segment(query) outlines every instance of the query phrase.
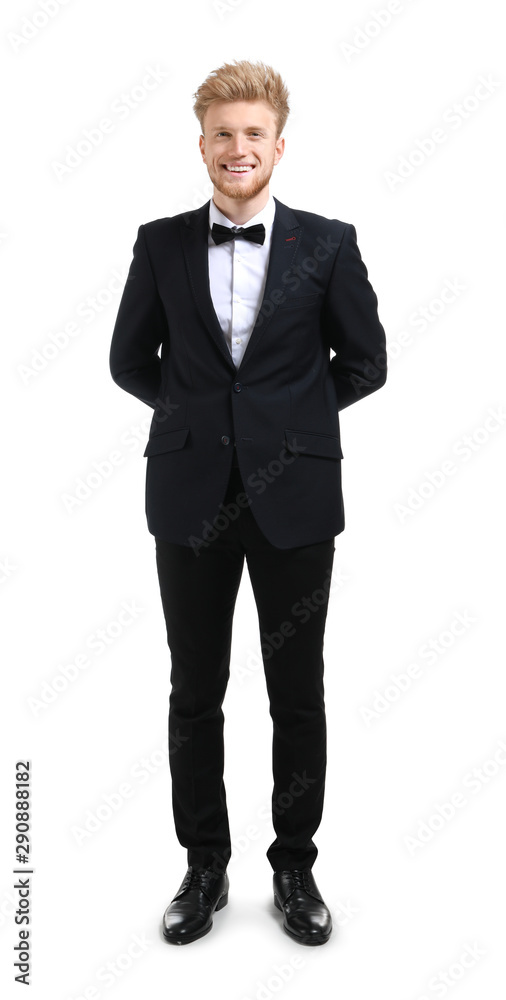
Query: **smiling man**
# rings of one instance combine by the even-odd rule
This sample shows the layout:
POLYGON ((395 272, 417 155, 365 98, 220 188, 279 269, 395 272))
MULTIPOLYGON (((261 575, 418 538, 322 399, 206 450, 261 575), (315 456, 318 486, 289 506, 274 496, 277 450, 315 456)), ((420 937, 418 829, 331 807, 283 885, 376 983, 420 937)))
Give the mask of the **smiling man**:
POLYGON ((276 119, 272 109, 262 100, 228 102, 218 100, 210 105, 206 113, 206 134, 199 137, 200 150, 217 196, 212 199, 221 205, 221 209, 229 219, 240 225, 262 209, 266 201, 266 193, 273 169, 283 155, 285 140, 277 136, 276 119))
POLYGON ((378 317, 377 300, 359 251, 353 225, 286 206, 268 192, 270 179, 285 150, 283 131, 289 114, 288 93, 280 75, 265 64, 242 61, 215 69, 196 92, 194 110, 201 128, 200 151, 213 185, 213 198, 199 209, 140 225, 112 339, 109 364, 114 381, 155 410, 147 444, 146 512, 149 531, 155 537, 156 563, 171 659, 169 750, 175 830, 187 853, 187 872, 162 917, 165 940, 178 945, 194 941, 211 930, 214 914, 228 902, 231 843, 224 780, 223 702, 228 682, 234 609, 245 558, 258 611, 259 632, 273 729, 272 756, 272 819, 275 837, 266 854, 273 871, 273 901, 282 912, 284 931, 302 944, 319 945, 329 940, 333 921, 311 872, 318 852, 313 839, 322 819, 326 765, 323 643, 336 537, 344 528, 339 411, 379 389, 386 381, 385 333, 378 317))

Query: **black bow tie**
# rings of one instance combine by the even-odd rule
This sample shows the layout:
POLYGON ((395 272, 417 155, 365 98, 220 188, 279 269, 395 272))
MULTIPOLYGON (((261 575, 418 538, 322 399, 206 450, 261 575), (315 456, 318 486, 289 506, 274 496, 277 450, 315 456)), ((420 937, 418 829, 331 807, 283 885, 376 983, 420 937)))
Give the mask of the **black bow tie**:
POLYGON ((239 227, 227 227, 214 223, 211 231, 213 240, 218 245, 241 236, 248 241, 260 244, 264 244, 265 238, 265 226, 262 224, 257 224, 247 228, 239 227))

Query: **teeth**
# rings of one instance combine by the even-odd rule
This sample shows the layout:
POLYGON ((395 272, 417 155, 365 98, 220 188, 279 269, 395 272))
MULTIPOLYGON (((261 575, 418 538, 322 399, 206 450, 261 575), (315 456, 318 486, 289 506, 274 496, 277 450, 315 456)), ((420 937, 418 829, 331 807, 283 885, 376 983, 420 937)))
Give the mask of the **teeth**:
POLYGON ((238 167, 227 167, 228 170, 234 172, 245 172, 249 171, 254 168, 251 167, 253 166, 242 166, 238 167))

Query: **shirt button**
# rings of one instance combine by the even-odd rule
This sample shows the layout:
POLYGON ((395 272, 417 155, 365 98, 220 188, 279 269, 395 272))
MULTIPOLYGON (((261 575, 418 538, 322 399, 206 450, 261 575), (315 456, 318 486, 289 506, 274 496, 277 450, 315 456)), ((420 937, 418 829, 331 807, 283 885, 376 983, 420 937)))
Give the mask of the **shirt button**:
POLYGON ((230 438, 227 436, 225 435, 221 437, 221 443, 224 445, 228 445, 230 442, 230 438))
POLYGON ((237 338, 235 341, 236 344, 241 344, 241 339, 237 338))

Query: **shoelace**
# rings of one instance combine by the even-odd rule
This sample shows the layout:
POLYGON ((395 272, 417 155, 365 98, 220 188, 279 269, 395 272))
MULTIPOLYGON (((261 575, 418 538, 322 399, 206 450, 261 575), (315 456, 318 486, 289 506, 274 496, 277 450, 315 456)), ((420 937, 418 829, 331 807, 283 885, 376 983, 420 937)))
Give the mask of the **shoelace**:
POLYGON ((304 870, 291 870, 287 872, 293 879, 294 883, 294 888, 300 888, 304 890, 309 892, 311 887, 309 886, 308 872, 304 870))
POLYGON ((206 887, 210 877, 206 870, 197 870, 190 868, 187 872, 184 879, 182 888, 189 889, 197 888, 203 891, 206 887))

